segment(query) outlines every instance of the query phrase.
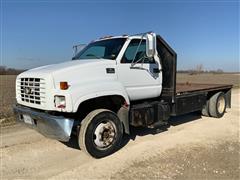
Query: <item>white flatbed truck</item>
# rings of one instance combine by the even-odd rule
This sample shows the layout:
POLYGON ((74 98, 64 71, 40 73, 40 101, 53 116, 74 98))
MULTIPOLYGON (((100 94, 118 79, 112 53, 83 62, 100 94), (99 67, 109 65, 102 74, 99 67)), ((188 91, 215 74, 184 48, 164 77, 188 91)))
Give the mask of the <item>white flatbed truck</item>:
POLYGON ((16 94, 17 104, 13 107, 17 120, 36 130, 47 137, 67 142, 74 131, 77 132, 80 148, 95 158, 100 158, 111 154, 117 150, 121 142, 123 134, 130 134, 130 126, 140 126, 148 128, 155 128, 168 123, 168 119, 172 116, 176 116, 196 111, 202 111, 203 115, 218 118, 222 117, 225 113, 225 109, 231 107, 231 91, 232 85, 194 84, 176 84, 176 72, 177 56, 173 49, 164 41, 162 37, 152 32, 146 33, 128 36, 127 35, 101 38, 90 43, 72 58, 72 61, 40 67, 26 71, 19 75, 16 80, 16 94))

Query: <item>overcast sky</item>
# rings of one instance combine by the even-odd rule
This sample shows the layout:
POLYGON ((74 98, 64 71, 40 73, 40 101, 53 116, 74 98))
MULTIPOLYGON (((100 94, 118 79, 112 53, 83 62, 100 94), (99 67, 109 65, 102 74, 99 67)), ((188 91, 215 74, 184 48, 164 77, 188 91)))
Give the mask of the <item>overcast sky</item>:
POLYGON ((72 47, 74 44, 87 43, 94 39, 107 35, 113 35, 132 34, 149 31, 153 31, 162 36, 178 54, 178 69, 191 69, 199 64, 203 64, 204 68, 208 70, 221 69, 228 71, 240 71, 239 62, 239 1, 185 1, 164 1, 147 0, 137 1, 90 1, 74 1, 70 0, 63 1, 59 0, 55 1, 46 0, 41 1, 35 0, 14 1, 10 0, 3 0, 1 3, 1 64, 10 67, 22 69, 26 69, 42 65, 56 63, 70 60, 73 53, 72 47))

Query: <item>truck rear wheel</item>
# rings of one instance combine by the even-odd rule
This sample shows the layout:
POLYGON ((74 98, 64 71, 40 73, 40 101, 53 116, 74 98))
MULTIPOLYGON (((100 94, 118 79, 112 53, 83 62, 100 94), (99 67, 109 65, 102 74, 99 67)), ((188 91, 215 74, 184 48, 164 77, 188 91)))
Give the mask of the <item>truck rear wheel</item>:
POLYGON ((226 98, 224 93, 222 92, 218 92, 220 93, 217 93, 210 98, 209 103, 209 112, 212 117, 220 118, 221 117, 224 115, 226 108, 226 98))
POLYGON ((203 112, 201 112, 203 116, 209 117, 210 116, 209 111, 209 100, 207 100, 205 105, 203 106, 202 111, 203 112))
POLYGON ((123 130, 122 123, 114 112, 104 109, 99 109, 91 112, 85 117, 81 124, 81 127, 79 133, 78 139, 80 148, 84 151, 88 153, 90 155, 96 158, 101 158, 109 155, 113 153, 119 148, 121 141, 123 133, 123 130))

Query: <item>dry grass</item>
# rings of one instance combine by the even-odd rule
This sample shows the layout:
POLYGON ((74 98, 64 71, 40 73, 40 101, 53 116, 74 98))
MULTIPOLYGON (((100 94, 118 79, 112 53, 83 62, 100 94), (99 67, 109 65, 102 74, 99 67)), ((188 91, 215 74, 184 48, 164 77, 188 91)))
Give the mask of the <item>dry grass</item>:
MULTIPOLYGON (((16 76, 14 75, 0 75, 0 125, 4 124, 8 124, 14 122, 12 107, 16 101, 15 100, 15 82, 16 76)), ((194 83, 225 84, 233 84, 235 88, 236 87, 239 88, 240 86, 240 74, 203 74, 191 75, 184 73, 180 73, 178 74, 177 75, 177 82, 181 82, 186 83, 184 82, 194 83)))
POLYGON ((177 76, 177 82, 186 83, 186 82, 193 83, 211 84, 230 84, 234 85, 234 88, 239 88, 240 86, 240 74, 217 74, 207 73, 191 75, 186 73, 178 73, 177 76))
POLYGON ((2 122, 1 124, 8 124, 9 122, 13 122, 13 114, 12 107, 16 101, 15 100, 15 83, 16 75, 0 75, 0 119, 2 122))

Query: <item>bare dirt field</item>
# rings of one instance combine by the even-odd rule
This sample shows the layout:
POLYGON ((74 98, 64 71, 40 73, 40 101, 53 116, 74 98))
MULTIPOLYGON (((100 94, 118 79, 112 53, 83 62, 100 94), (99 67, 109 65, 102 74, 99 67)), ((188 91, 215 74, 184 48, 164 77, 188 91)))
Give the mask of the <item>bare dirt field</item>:
POLYGON ((15 83, 16 75, 0 75, 0 127, 2 123, 7 124, 14 122, 14 119, 11 117, 13 116, 12 107, 15 102, 15 83))
POLYGON ((10 127, 1 128, 1 154, 0 158, 1 162, 1 166, 0 171, 1 175, 1 179, 122 179, 151 179, 180 179, 184 180, 205 179, 211 180, 215 179, 234 180, 239 180, 240 165, 239 124, 240 120, 239 116, 240 110, 240 89, 234 89, 232 95, 232 108, 227 110, 226 114, 221 119, 202 117, 195 113, 171 119, 169 129, 162 132, 150 130, 136 129, 131 129, 132 133, 130 137, 125 137, 123 147, 117 152, 105 158, 97 160, 86 155, 77 147, 77 138, 72 138, 70 142, 66 144, 53 140, 47 139, 36 132, 19 125, 15 125, 10 127))
POLYGON ((235 88, 240 87, 240 73, 238 74, 225 73, 219 74, 215 73, 206 73, 191 75, 187 73, 178 73, 177 76, 177 82, 182 83, 187 83, 185 82, 194 83, 211 84, 233 84, 235 88))

